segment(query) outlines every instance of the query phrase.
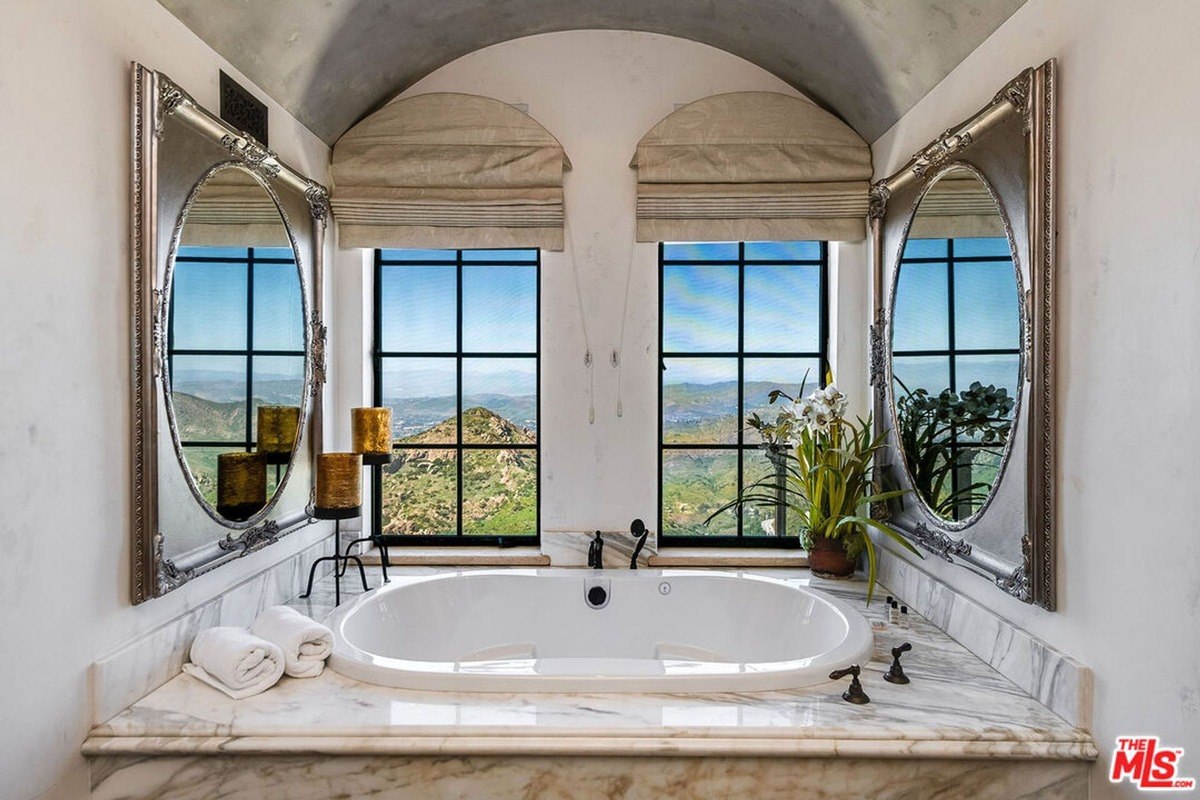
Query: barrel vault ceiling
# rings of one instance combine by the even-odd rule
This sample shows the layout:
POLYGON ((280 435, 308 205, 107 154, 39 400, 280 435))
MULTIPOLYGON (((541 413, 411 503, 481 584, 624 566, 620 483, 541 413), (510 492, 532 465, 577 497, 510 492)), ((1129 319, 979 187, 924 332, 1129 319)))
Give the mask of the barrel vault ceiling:
POLYGON ((715 46, 763 67, 839 115, 870 142, 884 132, 1023 4, 1026 0, 160 0, 175 16, 329 144, 354 123, 430 72, 462 55, 499 42, 535 34, 576 29, 634 30, 676 36, 715 46))

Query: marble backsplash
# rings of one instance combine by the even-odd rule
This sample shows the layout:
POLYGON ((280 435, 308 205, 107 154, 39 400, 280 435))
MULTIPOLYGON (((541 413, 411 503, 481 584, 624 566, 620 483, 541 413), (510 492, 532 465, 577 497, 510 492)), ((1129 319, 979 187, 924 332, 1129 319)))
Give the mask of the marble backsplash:
MULTIPOLYGON (((550 558, 551 564, 556 567, 587 566, 588 550, 597 531, 544 530, 541 536, 541 552, 550 558)), ((604 568, 628 568, 637 540, 627 529, 620 531, 599 531, 604 545, 602 552, 604 568)), ((650 557, 657 553, 657 534, 652 530, 638 558, 639 567, 648 568, 650 557)))
POLYGON ((268 567, 237 585, 93 663, 89 678, 92 701, 92 724, 101 724, 180 673, 193 639, 200 630, 219 625, 246 626, 260 610, 268 606, 286 603, 302 591, 313 562, 321 556, 331 554, 334 537, 326 536, 299 552, 268 567))
POLYGON ((939 581, 916 565, 888 551, 880 555, 879 579, 899 599, 1063 719, 1086 730, 1092 730, 1093 683, 1091 670, 1022 629, 939 581))

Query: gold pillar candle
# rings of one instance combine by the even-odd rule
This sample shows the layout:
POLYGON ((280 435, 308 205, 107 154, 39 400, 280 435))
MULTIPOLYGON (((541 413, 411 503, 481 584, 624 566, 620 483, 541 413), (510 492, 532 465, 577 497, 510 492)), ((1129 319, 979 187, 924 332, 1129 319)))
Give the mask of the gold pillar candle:
POLYGON ((228 520, 243 521, 251 518, 267 504, 266 489, 267 484, 265 462, 257 453, 231 452, 219 454, 217 460, 217 512, 228 520))
POLYGON ((289 464, 298 435, 300 408, 292 406, 259 406, 257 414, 257 449, 267 464, 289 464))
POLYGON ((362 455, 357 453, 325 453, 317 455, 317 470, 315 516, 322 519, 340 519, 356 517, 361 514, 361 487, 362 455))
POLYGON ((390 408, 378 407, 360 407, 351 409, 352 450, 363 455, 363 464, 376 465, 390 463, 392 456, 392 413, 390 408))

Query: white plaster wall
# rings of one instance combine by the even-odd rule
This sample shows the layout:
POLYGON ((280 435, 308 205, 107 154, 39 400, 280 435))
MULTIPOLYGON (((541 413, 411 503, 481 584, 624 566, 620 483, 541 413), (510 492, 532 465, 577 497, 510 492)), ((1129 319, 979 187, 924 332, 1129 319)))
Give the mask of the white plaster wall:
MULTIPOLYGON (((0 688, 0 796, 17 800, 38 796, 75 799, 87 796, 87 769, 77 750, 86 733, 89 708, 87 673, 90 662, 196 606, 318 538, 322 531, 309 531, 201 578, 165 598, 133 608, 129 602, 129 217, 129 62, 134 59, 170 75, 209 108, 217 108, 217 68, 244 79, 153 0, 12 0, 0 4, 0 106, 4 144, 0 151, 0 254, 0 564, 0 688)), ((271 146, 297 168, 322 180, 329 148, 271 102, 271 146)))
MULTIPOLYGON (((633 245, 635 172, 627 166, 643 133, 679 105, 718 92, 756 90, 800 94, 759 67, 712 47, 673 37, 634 32, 576 31, 533 36, 492 46, 460 58, 421 80, 400 96, 440 91, 470 92, 529 107, 529 113, 561 141, 573 165, 565 183, 567 215, 594 362, 590 377, 583 363, 584 347, 571 268, 572 251, 543 253, 542 302, 542 529, 623 530, 634 517, 657 520, 657 245, 633 245), (619 347, 630 247, 633 257, 621 381, 622 417, 616 416, 618 372, 609 365, 610 353, 619 347), (589 424, 589 388, 594 383, 595 424, 589 424)), ((835 310, 852 330, 857 323, 859 347, 839 336, 842 364, 835 362, 840 383, 858 397, 866 398, 864 356, 866 271, 863 245, 836 247, 840 272, 835 282, 848 301, 835 303, 835 310)), ((361 307, 346 298, 370 284, 369 265, 355 250, 338 253, 338 289, 343 316, 361 307)), ((351 380, 363 380, 358 367, 345 362, 337 368, 351 380)), ((349 399, 352 389, 339 385, 339 391, 349 399)), ((357 397, 370 397, 361 383, 357 397)), ((349 345, 340 352, 349 361, 349 345)))
POLYGON ((1192 498, 1195 493, 1196 399, 1200 394, 1200 158, 1197 153, 1200 112, 1200 5, 1188 0, 1135 3, 1124 0, 1031 0, 874 145, 876 173, 886 175, 945 128, 974 112, 1021 69, 1055 56, 1060 65, 1059 110, 1058 415, 1059 611, 1052 614, 1020 604, 963 571, 926 558, 924 568, 1088 665, 1095 673, 1095 733, 1103 756, 1091 775, 1094 798, 1133 797, 1133 788, 1110 786, 1104 771, 1117 734, 1160 734, 1167 745, 1187 747, 1183 775, 1200 778, 1200 538, 1192 498))

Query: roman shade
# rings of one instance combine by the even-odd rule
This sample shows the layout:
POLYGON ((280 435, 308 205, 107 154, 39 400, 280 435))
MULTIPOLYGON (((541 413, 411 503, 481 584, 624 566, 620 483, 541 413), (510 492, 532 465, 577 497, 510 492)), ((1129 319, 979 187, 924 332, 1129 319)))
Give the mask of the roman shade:
POLYGON ((983 183, 972 174, 960 175, 961 170, 956 170, 948 175, 937 180, 920 201, 909 232, 910 238, 947 238, 1002 237, 1007 235, 996 201, 983 183))
POLYGON ((637 241, 863 240, 872 160, 868 144, 846 124, 807 100, 773 92, 738 92, 711 96, 681 107, 654 126, 639 143, 631 164, 637 171, 637 241))
POLYGON ((563 172, 571 167, 559 142, 535 120, 511 105, 490 98, 456 93, 430 93, 394 101, 354 126, 334 145, 332 160, 332 205, 342 247, 482 248, 533 247, 562 251, 564 243, 563 172))
POLYGON ((241 168, 226 168, 214 173, 197 194, 186 214, 180 242, 182 246, 238 247, 290 247, 291 243, 277 206, 266 190, 252 177, 241 168))

